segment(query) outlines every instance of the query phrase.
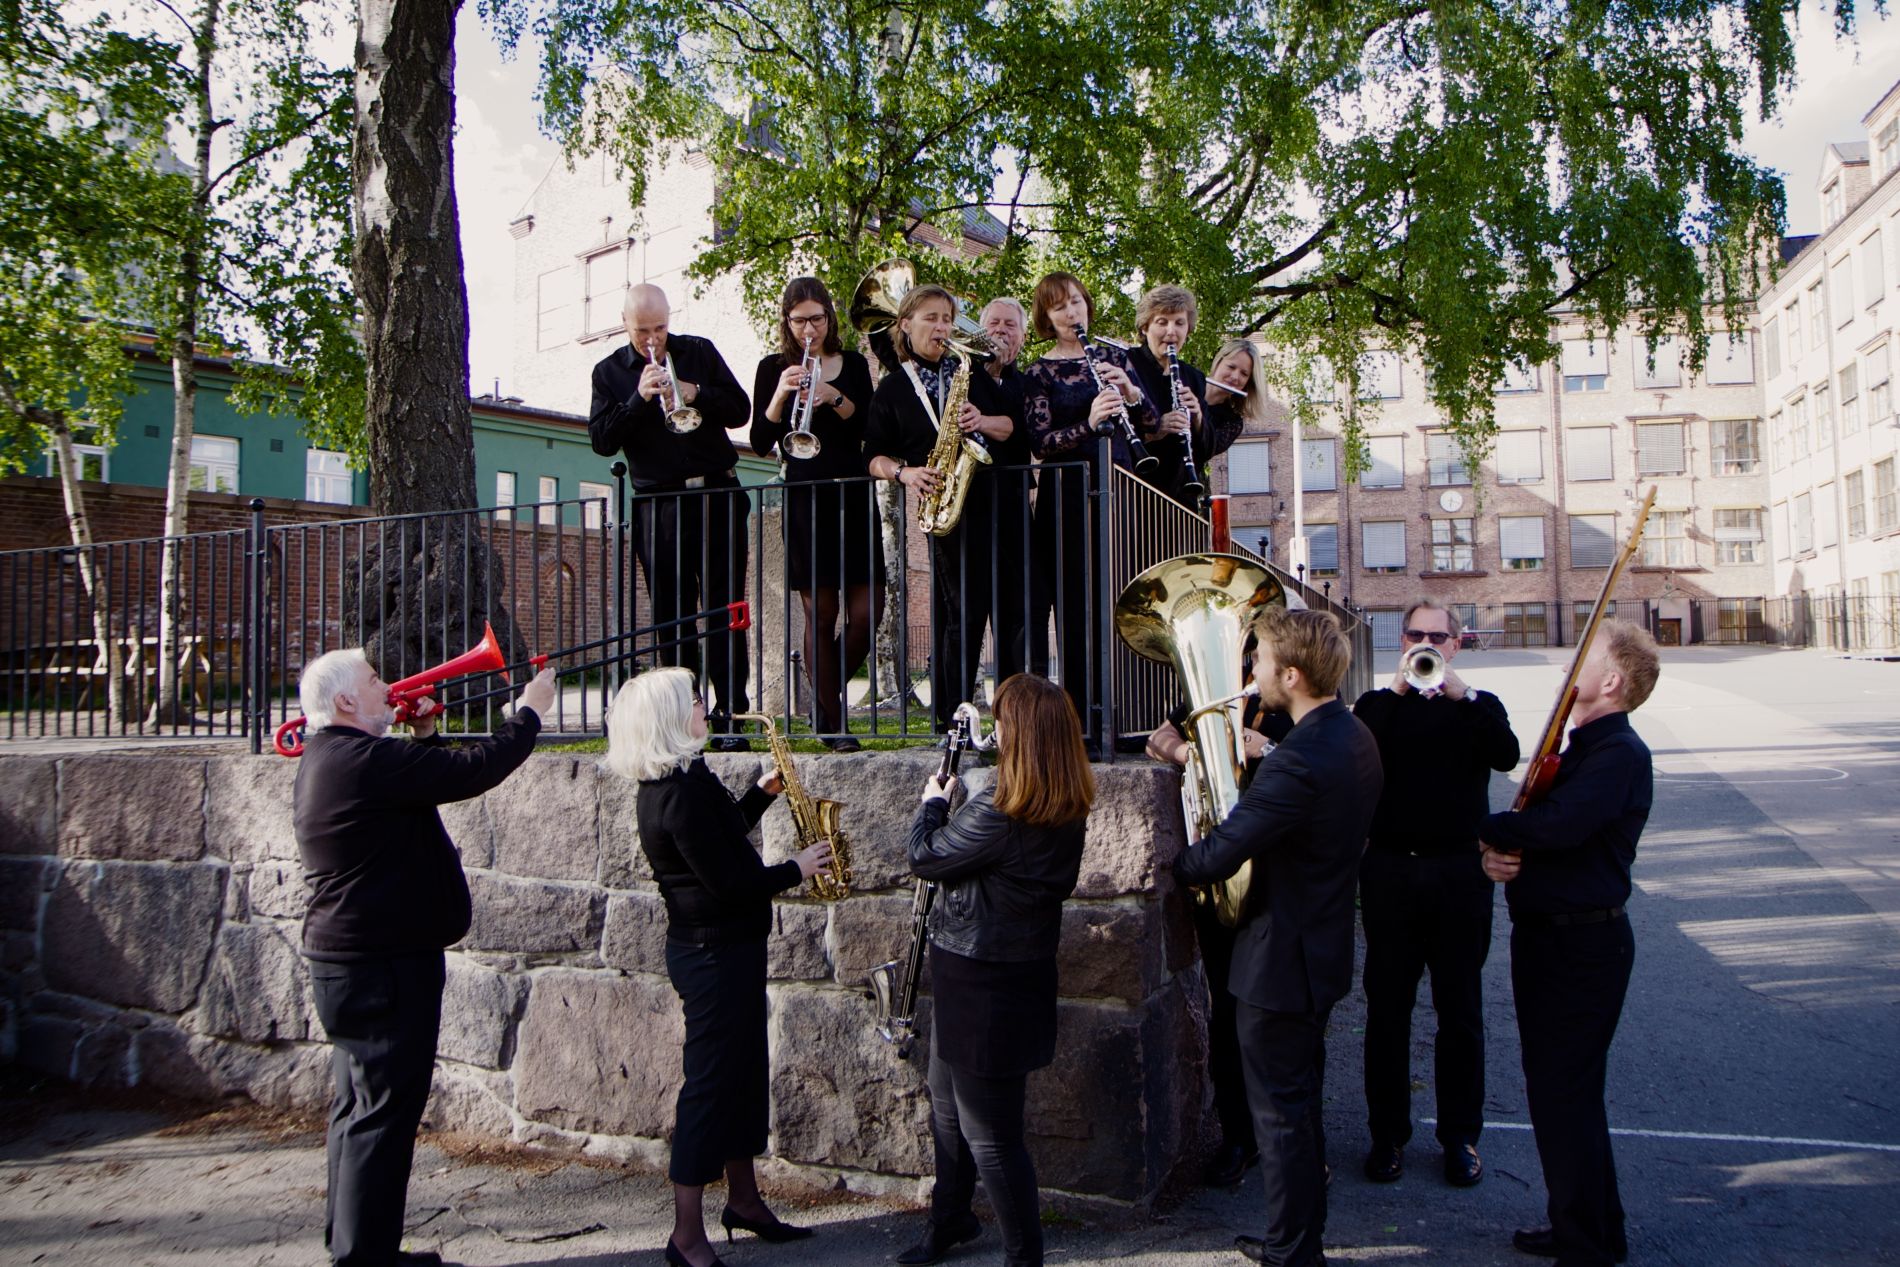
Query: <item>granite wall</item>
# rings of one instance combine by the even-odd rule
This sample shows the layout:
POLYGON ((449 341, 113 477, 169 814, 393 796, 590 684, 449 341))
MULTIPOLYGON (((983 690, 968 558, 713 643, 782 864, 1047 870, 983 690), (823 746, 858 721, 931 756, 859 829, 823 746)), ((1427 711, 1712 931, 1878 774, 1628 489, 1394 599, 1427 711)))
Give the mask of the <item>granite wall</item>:
MULTIPOLYGON (((304 893, 290 818, 293 762, 273 757, 108 755, 0 758, 0 1057, 95 1087, 149 1086, 192 1097, 246 1096, 270 1106, 322 1106, 329 1096, 328 1055, 298 948, 304 893)), ((664 909, 634 835, 633 790, 586 759, 545 753, 487 796, 443 809, 468 871, 474 910, 471 932, 451 953, 431 1124, 520 1141, 663 1165, 679 1074, 680 1010, 663 968, 664 909)), ((1204 990, 1186 911, 1158 869, 1181 846, 1176 775, 1144 762, 1101 767, 1078 890, 1066 907, 1060 956, 1061 1028, 1057 1062, 1030 1081, 1032 1146, 1044 1188, 1144 1211, 1191 1150, 1204 1113, 1204 990)), ((790 895, 777 901, 769 950, 772 1130, 768 1175, 863 1191, 909 1193, 930 1170, 924 1059, 901 1061, 876 1037, 863 985, 870 966, 903 953, 912 905, 902 842, 934 753, 801 756, 799 770, 811 794, 843 800, 857 879, 851 898, 829 905, 790 895)), ((791 821, 781 799, 759 827, 768 862, 792 851, 791 821)), ((759 756, 713 756, 715 770, 736 789, 758 778, 759 756)))

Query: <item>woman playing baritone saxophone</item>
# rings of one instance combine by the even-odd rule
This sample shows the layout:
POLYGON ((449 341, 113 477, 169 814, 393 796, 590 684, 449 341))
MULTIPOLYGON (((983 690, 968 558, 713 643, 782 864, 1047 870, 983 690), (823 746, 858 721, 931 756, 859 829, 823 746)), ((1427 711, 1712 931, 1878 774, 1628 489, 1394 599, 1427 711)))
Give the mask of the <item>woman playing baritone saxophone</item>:
POLYGON ((1095 789, 1075 711, 1062 690, 1043 678, 1020 673, 1001 683, 993 704, 999 761, 992 786, 972 796, 952 819, 948 803, 958 781, 930 778, 910 833, 909 858, 915 874, 942 886, 929 921, 932 998, 930 1085, 936 1177, 925 1237, 897 1257, 899 1264, 930 1264, 981 1231, 970 1206, 979 1177, 1000 1225, 1009 1267, 1040 1267, 1043 1249, 1037 1181, 1024 1130, 1026 1076, 1053 1061, 1057 1026, 1057 953, 1063 902, 1074 890, 1095 789))
MULTIPOLYGON (((990 615, 993 593, 993 549, 1021 549, 1004 534, 992 543, 992 491, 996 466, 1027 464, 1027 447, 1011 408, 1011 395, 977 366, 969 376, 969 399, 955 422, 962 432, 988 447, 993 464, 977 467, 959 524, 948 534, 930 539, 932 567, 932 706, 936 730, 947 731, 958 703, 971 697, 981 653, 983 627, 990 615)), ((941 474, 926 465, 939 434, 938 412, 949 395, 955 368, 947 352, 957 303, 941 286, 921 285, 908 290, 900 303, 892 334, 899 367, 883 379, 873 397, 864 441, 869 474, 904 485, 906 519, 913 524, 920 500, 941 489, 941 474)))
POLYGON ((823 447, 809 460, 785 455, 785 543, 790 585, 800 596, 804 614, 806 664, 810 666, 816 730, 835 736, 825 742, 837 751, 857 751, 860 743, 846 735, 845 685, 864 662, 882 599, 883 563, 871 486, 861 483, 838 485, 829 481, 863 477, 863 439, 873 389, 865 357, 840 345, 835 307, 828 289, 816 277, 798 277, 788 284, 781 301, 780 350, 760 360, 755 377, 751 446, 762 455, 783 444, 801 399, 816 394, 810 429, 823 447), (801 366, 807 341, 818 358, 814 381, 805 388, 801 366))
MULTIPOLYGON (((1105 344, 1096 350, 1098 363, 1092 375, 1077 328, 1092 328, 1095 308, 1086 287, 1070 273, 1053 271, 1038 282, 1033 297, 1032 328, 1055 344, 1025 371, 1024 412, 1035 456, 1044 463, 1086 463, 1094 469, 1094 487, 1109 476, 1099 463, 1099 436, 1111 434, 1113 463, 1132 470, 1134 460, 1113 419, 1124 406, 1144 444, 1156 437, 1159 414, 1131 376, 1127 354, 1105 344)), ((1089 623, 1113 597, 1097 593, 1089 603, 1091 581, 1100 575, 1100 538, 1090 534, 1088 490, 1080 466, 1067 465, 1041 471, 1035 511, 1034 558, 1039 589, 1029 623, 1032 631, 1046 630, 1053 609, 1060 652, 1060 678, 1089 734, 1102 733, 1091 712, 1098 666, 1089 661, 1089 623)), ((1033 661, 1039 671, 1048 665, 1044 658, 1033 661)))
POLYGON ((710 1267, 720 1263, 704 1232, 703 1186, 724 1174, 729 1194, 721 1219, 730 1240, 733 1229, 748 1230, 771 1242, 809 1237, 811 1231, 783 1223, 763 1204, 752 1161, 766 1146, 769 1110, 766 1023, 766 941, 772 922, 771 897, 815 874, 829 861, 829 842, 819 842, 773 868, 764 865, 746 837, 784 784, 774 770, 736 801, 700 755, 708 737, 704 703, 688 669, 666 668, 645 671, 620 688, 609 707, 607 768, 640 784, 635 807, 639 839, 659 885, 667 913, 666 968, 684 1010, 683 1083, 678 1096, 669 1176, 673 1183, 675 1223, 664 1254, 671 1267, 710 1267))

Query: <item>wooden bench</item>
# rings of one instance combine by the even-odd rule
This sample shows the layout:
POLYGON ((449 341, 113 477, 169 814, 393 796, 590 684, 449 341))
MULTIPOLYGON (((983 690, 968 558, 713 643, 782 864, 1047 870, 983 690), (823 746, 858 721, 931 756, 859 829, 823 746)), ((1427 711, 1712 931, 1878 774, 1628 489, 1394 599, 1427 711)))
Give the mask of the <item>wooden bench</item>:
MULTIPOLYGON (((37 683, 69 682, 79 688, 81 705, 87 703, 95 683, 107 675, 96 638, 80 638, 0 652, 0 675, 28 688, 37 683)), ((179 649, 178 664, 180 674, 192 684, 195 698, 201 706, 210 702, 213 641, 198 635, 181 635, 175 640, 179 649)), ((127 666, 127 677, 140 672, 150 679, 150 690, 157 690, 159 637, 121 637, 115 640, 127 666)))

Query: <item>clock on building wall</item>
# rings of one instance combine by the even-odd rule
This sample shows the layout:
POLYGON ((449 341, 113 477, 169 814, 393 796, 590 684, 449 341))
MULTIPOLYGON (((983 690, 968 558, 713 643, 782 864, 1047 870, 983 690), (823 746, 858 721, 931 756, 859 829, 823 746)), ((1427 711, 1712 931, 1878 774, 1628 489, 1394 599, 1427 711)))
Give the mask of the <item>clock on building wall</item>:
POLYGON ((1439 504, 1442 510, 1449 513, 1454 513, 1462 509, 1464 502, 1463 494, 1455 490, 1447 490, 1440 495, 1439 504))

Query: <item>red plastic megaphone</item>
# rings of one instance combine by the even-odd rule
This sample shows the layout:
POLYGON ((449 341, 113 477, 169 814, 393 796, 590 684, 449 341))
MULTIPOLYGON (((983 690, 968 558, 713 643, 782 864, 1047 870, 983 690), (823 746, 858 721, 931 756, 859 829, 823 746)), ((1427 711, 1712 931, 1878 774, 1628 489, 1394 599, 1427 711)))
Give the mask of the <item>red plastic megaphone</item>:
MULTIPOLYGON (((505 682, 508 678, 504 669, 507 662, 490 623, 485 622, 484 637, 476 647, 444 663, 399 680, 388 687, 387 703, 406 713, 405 707, 434 693, 436 685, 446 680, 475 673, 500 672, 505 682)), ((284 757, 302 756, 305 717, 297 716, 277 727, 273 737, 273 748, 284 757)))

